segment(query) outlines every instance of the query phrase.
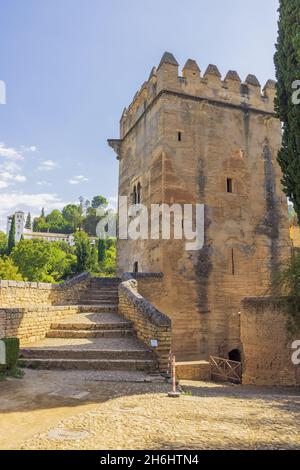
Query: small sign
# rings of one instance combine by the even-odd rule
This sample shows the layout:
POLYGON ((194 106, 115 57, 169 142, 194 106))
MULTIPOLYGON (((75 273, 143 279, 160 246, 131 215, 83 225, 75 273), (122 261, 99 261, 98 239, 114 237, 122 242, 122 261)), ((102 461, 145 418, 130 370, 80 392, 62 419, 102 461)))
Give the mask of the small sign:
POLYGON ((156 340, 151 340, 151 347, 156 348, 158 347, 158 341, 156 340))
POLYGON ((4 341, 0 340, 0 365, 6 365, 6 347, 4 341))

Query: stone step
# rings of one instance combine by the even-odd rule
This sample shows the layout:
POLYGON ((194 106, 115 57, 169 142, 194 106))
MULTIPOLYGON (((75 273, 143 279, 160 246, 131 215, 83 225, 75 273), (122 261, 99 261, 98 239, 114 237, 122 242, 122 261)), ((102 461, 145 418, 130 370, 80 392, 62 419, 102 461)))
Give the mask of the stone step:
POLYGON ((99 304, 91 302, 90 303, 84 302, 80 302, 79 304, 81 312, 86 312, 86 313, 90 312, 101 313, 113 312, 117 312, 118 308, 118 304, 110 304, 112 303, 106 304, 99 304))
POLYGON ((97 294, 88 292, 81 296, 80 300, 84 302, 86 300, 98 300, 103 302, 104 303, 117 303, 118 301, 118 296, 115 295, 105 296, 99 293, 97 293, 97 294))
POLYGON ((100 293, 104 295, 117 295, 118 293, 118 289, 112 288, 106 289, 98 288, 94 288, 90 287, 89 289, 88 287, 88 291, 92 293, 100 293))
POLYGON ((122 322, 114 322, 92 323, 88 323, 77 321, 79 322, 71 322, 51 323, 51 330, 113 330, 120 329, 118 330, 124 329, 124 330, 132 328, 132 324, 126 321, 122 322))
POLYGON ((110 291, 118 291, 118 289, 119 285, 115 284, 107 285, 103 285, 95 283, 91 283, 88 287, 90 289, 95 290, 99 290, 107 292, 110 291))
POLYGON ((47 338, 119 338, 124 337, 133 336, 134 333, 132 329, 115 329, 115 325, 113 329, 106 330, 94 329, 87 329, 83 330, 73 329, 69 330, 65 329, 51 329, 46 335, 47 338))
POLYGON ((78 348, 63 349, 58 347, 54 348, 22 348, 20 351, 20 359, 52 359, 63 360, 67 359, 78 360, 123 360, 127 359, 134 360, 154 360, 151 351, 138 349, 136 350, 110 350, 84 349, 78 348))
POLYGON ((110 300, 108 304, 107 300, 99 299, 94 299, 86 298, 80 300, 80 305, 101 306, 100 307, 108 305, 111 306, 108 308, 115 307, 115 309, 118 305, 118 301, 114 301, 110 300))
POLYGON ((91 287, 104 288, 108 289, 109 288, 118 288, 118 285, 121 283, 119 282, 107 280, 94 280, 94 279, 90 281, 89 286, 91 287))
POLYGON ((80 307, 81 305, 98 307, 102 308, 107 306, 110 311, 113 308, 117 309, 118 305, 118 302, 110 302, 108 305, 106 301, 98 300, 84 299, 79 302, 80 307))
POLYGON ((19 367, 24 367, 38 369, 57 369, 66 370, 70 369, 81 370, 129 370, 152 371, 157 370, 157 363, 153 360, 144 360, 124 359, 125 360, 118 359, 114 360, 88 359, 75 360, 73 359, 19 359, 19 367))
POLYGON ((85 292, 87 292, 91 294, 106 296, 118 296, 118 290, 111 290, 105 291, 101 289, 92 289, 90 288, 83 292, 83 296, 85 292))

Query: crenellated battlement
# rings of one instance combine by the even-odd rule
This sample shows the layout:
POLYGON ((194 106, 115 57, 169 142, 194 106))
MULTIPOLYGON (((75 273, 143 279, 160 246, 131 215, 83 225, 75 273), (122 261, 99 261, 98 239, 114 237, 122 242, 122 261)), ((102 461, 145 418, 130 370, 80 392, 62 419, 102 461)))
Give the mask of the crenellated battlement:
POLYGON ((150 74, 149 78, 135 95, 131 104, 123 112, 120 125, 121 129, 121 137, 122 139, 153 102, 157 96, 166 91, 210 101, 247 108, 267 113, 274 113, 274 100, 276 92, 276 82, 269 79, 263 88, 255 75, 249 74, 243 82, 236 71, 230 70, 223 79, 217 65, 209 64, 203 75, 196 61, 192 59, 188 59, 182 70, 182 75, 179 74, 179 65, 172 53, 165 52, 158 67, 153 67, 150 74))

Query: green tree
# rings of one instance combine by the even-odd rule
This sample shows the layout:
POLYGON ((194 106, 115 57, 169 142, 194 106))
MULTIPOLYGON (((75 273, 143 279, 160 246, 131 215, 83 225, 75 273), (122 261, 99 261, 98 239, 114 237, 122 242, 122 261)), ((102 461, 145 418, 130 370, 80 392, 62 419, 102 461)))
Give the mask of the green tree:
POLYGON ((75 251, 77 258, 77 265, 76 269, 77 273, 88 271, 91 269, 91 248, 90 241, 88 235, 84 232, 77 232, 74 237, 75 239, 75 251))
POLYGON ((92 208, 96 209, 100 207, 102 207, 106 208, 108 205, 108 201, 104 196, 98 195, 99 196, 94 196, 91 203, 92 208))
POLYGON ((85 232, 90 236, 96 236, 96 229, 97 225, 101 218, 100 217, 96 215, 96 209, 95 209, 91 207, 87 210, 87 213, 83 223, 83 227, 85 232))
POLYGON ((106 239, 106 247, 104 264, 103 268, 104 274, 109 276, 111 275, 115 275, 116 269, 116 239, 112 238, 108 238, 110 239, 106 239))
POLYGON ((4 258, 0 258, 0 280, 6 280, 21 281, 23 280, 22 276, 19 272, 18 268, 14 264, 12 260, 12 259, 6 257, 4 258))
POLYGON ((32 282, 55 282, 59 281, 72 273, 72 271, 75 267, 76 259, 75 255, 68 255, 67 253, 60 249, 59 243, 53 243, 46 241, 36 239, 32 240, 22 240, 14 249, 11 256, 14 263, 18 268, 23 277, 32 282))
POLYGON ((75 231, 81 226, 82 222, 82 209, 80 206, 73 204, 68 204, 63 208, 62 213, 63 216, 69 229, 69 233, 77 232, 75 231))
POLYGON ((115 275, 116 269, 116 238, 108 238, 104 240, 99 239, 98 246, 98 258, 100 271, 104 276, 108 276, 115 275))
POLYGON ((93 272, 97 272, 99 271, 98 256, 98 251, 96 245, 92 245, 91 250, 90 268, 91 271, 93 272))
POLYGON ((0 231, 0 257, 2 254, 2 256, 6 254, 7 252, 8 245, 8 241, 7 237, 5 233, 0 231))
POLYGON ((103 263, 105 261, 106 249, 106 241, 103 239, 99 239, 98 242, 98 259, 99 263, 103 263))
POLYGON ((49 226, 44 217, 38 217, 34 219, 33 224, 33 231, 36 232, 49 232, 49 226))
POLYGON ((32 226, 31 218, 31 214, 29 211, 26 219, 25 228, 29 230, 31 230, 32 226))
POLYGON ((280 0, 279 15, 279 25, 278 40, 276 48, 275 61, 277 81, 277 90, 276 107, 279 117, 283 124, 283 136, 282 147, 278 155, 278 160, 282 170, 283 174, 282 182, 285 192, 293 203, 299 220, 300 214, 300 104, 293 103, 293 94, 295 90, 293 86, 294 82, 300 79, 300 5, 299 0, 280 0))
POLYGON ((64 233, 65 231, 65 220, 62 214, 59 210, 53 210, 50 214, 46 216, 46 222, 49 228, 49 232, 56 233, 64 233))
POLYGON ((8 242, 8 246, 7 251, 8 255, 10 255, 16 244, 15 240, 16 232, 15 216, 12 217, 11 225, 9 233, 8 242))

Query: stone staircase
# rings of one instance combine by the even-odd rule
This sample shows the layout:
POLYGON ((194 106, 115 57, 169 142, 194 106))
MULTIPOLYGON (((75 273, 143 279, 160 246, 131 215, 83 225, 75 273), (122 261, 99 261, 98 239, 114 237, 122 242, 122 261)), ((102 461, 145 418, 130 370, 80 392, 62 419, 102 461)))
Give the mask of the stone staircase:
POLYGON ((109 278, 105 279, 101 278, 92 278, 89 286, 81 297, 80 302, 79 300, 80 305, 97 307, 106 308, 110 310, 114 310, 118 305, 118 279, 114 278, 109 278))
POLYGON ((81 297, 80 304, 80 313, 66 318, 56 323, 52 323, 45 339, 33 344, 24 345, 20 352, 20 365, 25 367, 45 369, 120 370, 136 370, 153 372, 158 366, 152 352, 145 347, 136 337, 132 324, 118 314, 118 279, 100 279, 92 278, 89 286, 81 297))

